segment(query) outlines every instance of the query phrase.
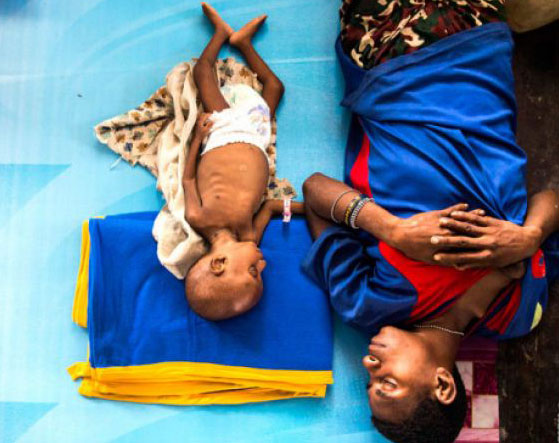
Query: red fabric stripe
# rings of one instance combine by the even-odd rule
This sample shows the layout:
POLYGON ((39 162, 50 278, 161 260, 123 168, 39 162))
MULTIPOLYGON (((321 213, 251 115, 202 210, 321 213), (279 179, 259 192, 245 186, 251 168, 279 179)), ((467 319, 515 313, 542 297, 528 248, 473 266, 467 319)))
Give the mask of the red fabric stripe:
MULTIPOLYGON (((522 290, 520 281, 517 281, 512 287, 513 292, 508 303, 497 312, 490 320, 485 323, 486 327, 501 334, 505 333, 507 328, 512 320, 520 304, 522 290)), ((510 289, 503 295, 505 296, 512 291, 510 289)))
MULTIPOLYGON (((490 320, 486 322, 486 327, 503 335, 513 319, 520 305, 522 297, 522 286, 521 281, 516 281, 504 291, 497 301, 492 304, 492 306, 497 306, 504 297, 510 296, 510 298, 506 305, 499 310, 490 320)), ((531 270, 534 278, 545 278, 546 270, 545 261, 543 252, 540 248, 531 259, 531 270)))
POLYGON ((411 323, 428 317, 442 306, 451 301, 455 300, 491 271, 490 269, 472 269, 461 271, 448 267, 427 264, 410 259, 398 250, 380 241, 379 249, 384 258, 393 266, 413 285, 417 292, 417 300, 409 319, 411 323))
POLYGON ((544 278, 546 275, 546 269, 544 257, 543 252, 540 248, 533 257, 532 255, 531 265, 532 275, 536 278, 544 278))
POLYGON ((369 168, 368 163, 370 146, 370 142, 365 132, 364 134, 361 147, 361 148, 355 162, 350 171, 350 179, 353 187, 358 190, 363 194, 372 197, 372 193, 369 182, 369 168))

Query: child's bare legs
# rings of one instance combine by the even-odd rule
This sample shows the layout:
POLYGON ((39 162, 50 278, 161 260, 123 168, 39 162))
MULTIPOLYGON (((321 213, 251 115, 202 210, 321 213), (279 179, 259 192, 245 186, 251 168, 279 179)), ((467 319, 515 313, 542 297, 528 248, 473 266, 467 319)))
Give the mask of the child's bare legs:
POLYGON ((263 90, 262 95, 270 109, 271 116, 273 116, 284 91, 284 87, 282 83, 262 59, 254 48, 251 41, 252 37, 260 27, 267 17, 265 14, 250 21, 239 30, 234 32, 229 38, 230 44, 238 48, 246 59, 250 67, 257 75, 258 80, 263 84, 263 90))
POLYGON ((222 95, 214 73, 214 68, 217 57, 221 48, 234 32, 234 31, 219 15, 215 9, 206 3, 202 3, 202 8, 205 15, 213 24, 215 29, 214 34, 201 55, 194 68, 194 79, 199 92, 202 103, 206 112, 221 111, 229 107, 228 104, 222 95))

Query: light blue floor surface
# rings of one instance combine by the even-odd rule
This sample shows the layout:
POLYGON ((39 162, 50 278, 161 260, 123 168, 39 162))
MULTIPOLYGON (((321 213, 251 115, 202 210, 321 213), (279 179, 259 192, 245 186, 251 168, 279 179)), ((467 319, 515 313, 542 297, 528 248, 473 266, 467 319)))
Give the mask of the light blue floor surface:
MULTIPOLYGON (((157 210, 162 203, 152 176, 140 167, 133 168, 124 162, 110 169, 117 156, 95 140, 92 129, 96 123, 137 106, 162 84, 166 73, 177 63, 198 55, 212 32, 195 1, 69 0, 2 0, 0 6, 0 442, 175 442, 383 442, 371 425, 365 394, 366 375, 359 362, 366 349, 366 338, 336 321, 335 340, 335 383, 323 400, 306 399, 229 407, 176 407, 122 403, 82 398, 65 370, 68 365, 85 358, 87 334, 71 322, 71 307, 79 254, 81 221, 91 215, 157 210)), ((341 179, 348 116, 338 105, 343 87, 332 49, 338 28, 336 0, 274 0, 263 2, 228 0, 213 4, 235 28, 263 11, 269 14, 269 21, 256 40, 256 46, 286 85, 286 94, 278 114, 278 176, 287 177, 300 189, 304 178, 317 170, 341 179)))

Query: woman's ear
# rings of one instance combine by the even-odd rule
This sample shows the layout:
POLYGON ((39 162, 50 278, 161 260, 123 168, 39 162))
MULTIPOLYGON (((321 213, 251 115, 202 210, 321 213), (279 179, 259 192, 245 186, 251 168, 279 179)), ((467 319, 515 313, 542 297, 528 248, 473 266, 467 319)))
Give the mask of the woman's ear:
POLYGON ((215 255, 217 256, 213 256, 210 262, 210 270, 215 276, 219 276, 223 274, 226 268, 226 264, 227 260, 226 256, 222 255, 215 255))
POLYGON ((440 403, 444 405, 448 405, 452 403, 456 397, 457 393, 456 386, 454 378, 451 373, 446 368, 442 367, 438 367, 436 371, 436 382, 435 395, 437 399, 440 403))

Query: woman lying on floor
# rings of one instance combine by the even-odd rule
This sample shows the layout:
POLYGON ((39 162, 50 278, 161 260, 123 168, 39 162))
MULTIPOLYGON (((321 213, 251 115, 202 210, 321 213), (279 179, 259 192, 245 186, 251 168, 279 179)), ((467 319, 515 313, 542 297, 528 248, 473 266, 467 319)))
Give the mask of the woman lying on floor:
POLYGON ((551 233, 559 229, 559 193, 552 191, 539 192, 528 201, 524 177, 526 156, 515 140, 515 102, 511 64, 512 42, 508 26, 502 22, 503 6, 499 0, 430 1, 390 0, 385 2, 346 0, 342 8, 342 32, 336 48, 347 84, 343 103, 353 114, 346 154, 346 184, 316 173, 304 185, 307 216, 315 242, 303 267, 329 294, 334 307, 344 320, 374 335, 363 363, 370 376, 368 395, 376 429, 397 442, 453 442, 462 427, 466 409, 465 390, 455 365, 455 356, 463 336, 476 334, 500 340, 526 335, 537 325, 547 304, 548 285, 559 273, 559 235, 551 233))

